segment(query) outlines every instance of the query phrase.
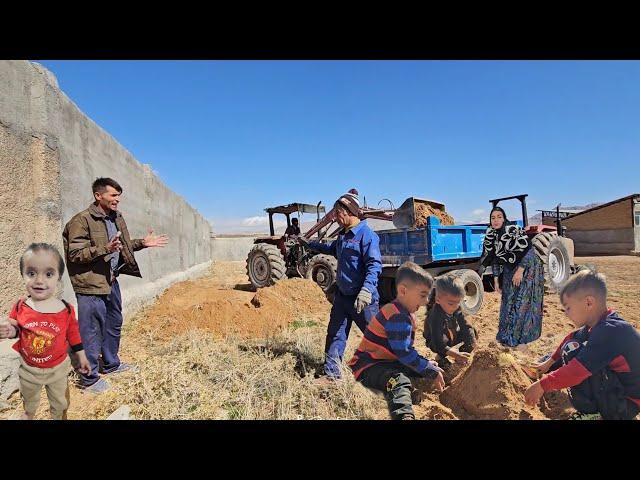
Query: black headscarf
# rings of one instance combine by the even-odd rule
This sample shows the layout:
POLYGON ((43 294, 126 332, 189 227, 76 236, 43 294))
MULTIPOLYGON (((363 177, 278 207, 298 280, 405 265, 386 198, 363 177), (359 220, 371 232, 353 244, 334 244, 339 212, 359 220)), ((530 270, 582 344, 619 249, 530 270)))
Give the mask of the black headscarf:
POLYGON ((502 264, 517 265, 526 254, 531 247, 531 242, 523 229, 516 224, 510 224, 505 211, 500 207, 494 207, 491 211, 490 216, 493 212, 499 211, 503 214, 504 220, 502 227, 496 230, 489 226, 487 229, 483 243, 483 251, 481 263, 484 267, 491 264, 496 260, 502 264))

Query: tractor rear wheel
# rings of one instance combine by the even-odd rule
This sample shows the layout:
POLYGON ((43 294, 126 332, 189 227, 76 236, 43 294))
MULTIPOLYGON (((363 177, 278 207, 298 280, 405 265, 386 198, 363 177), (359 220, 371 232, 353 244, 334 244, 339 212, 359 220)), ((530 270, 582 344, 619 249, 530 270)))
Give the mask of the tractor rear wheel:
POLYGON ((337 275, 337 259, 329 255, 320 254, 313 256, 307 265, 306 274, 306 278, 312 280, 320 286, 325 293, 329 292, 330 289, 335 283, 337 275))
POLYGON ((461 279, 465 289, 465 296, 460 305, 462 312, 466 315, 473 315, 477 313, 482 306, 484 298, 484 289, 482 280, 478 274, 478 273, 470 269, 458 269, 447 273, 461 279))
POLYGON ((545 291, 558 292, 564 282, 568 279, 571 274, 571 261, 569 253, 566 247, 556 232, 544 232, 537 235, 533 238, 532 243, 536 253, 543 263, 545 283, 545 291))
POLYGON ((249 252, 246 263, 247 274, 252 285, 256 288, 261 288, 273 285, 278 281, 286 277, 286 267, 285 260, 277 246, 265 243, 257 243, 249 252))

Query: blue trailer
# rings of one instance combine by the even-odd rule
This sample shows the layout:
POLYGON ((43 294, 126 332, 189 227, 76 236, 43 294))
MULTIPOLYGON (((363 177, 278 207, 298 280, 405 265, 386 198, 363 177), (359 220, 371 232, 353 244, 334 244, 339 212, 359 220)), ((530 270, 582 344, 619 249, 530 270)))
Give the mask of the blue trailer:
POLYGON ((482 253, 482 244, 488 224, 479 224, 443 226, 436 216, 429 216, 426 227, 413 229, 403 228, 378 231, 377 233, 380 239, 380 248, 384 264, 397 266, 406 261, 412 261, 420 265, 443 262, 464 262, 479 259, 482 253))
MULTIPOLYGON (((476 313, 482 305, 484 290, 483 282, 479 274, 483 240, 488 224, 442 225, 437 217, 429 215, 425 228, 400 228, 377 231, 380 241, 383 269, 379 282, 379 286, 382 302, 391 301, 395 296, 395 274, 398 267, 406 261, 411 261, 423 267, 435 277, 442 274, 452 272, 463 280, 467 294, 462 304, 463 310, 470 314, 476 313)), ((522 220, 517 222, 522 227, 522 220)))

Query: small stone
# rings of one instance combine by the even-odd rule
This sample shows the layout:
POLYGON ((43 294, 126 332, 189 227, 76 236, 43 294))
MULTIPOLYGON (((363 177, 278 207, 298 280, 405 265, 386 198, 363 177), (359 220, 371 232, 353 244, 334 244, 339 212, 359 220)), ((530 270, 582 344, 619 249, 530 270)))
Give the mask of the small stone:
POLYGON ((131 415, 131 408, 127 405, 122 405, 108 417, 107 416, 107 420, 128 420, 132 419, 131 415))

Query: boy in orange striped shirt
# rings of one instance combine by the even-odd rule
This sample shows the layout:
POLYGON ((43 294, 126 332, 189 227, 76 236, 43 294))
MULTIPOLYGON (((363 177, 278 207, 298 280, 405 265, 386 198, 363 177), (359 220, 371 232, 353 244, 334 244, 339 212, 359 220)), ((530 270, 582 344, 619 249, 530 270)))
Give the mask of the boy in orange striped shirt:
POLYGON ((411 393, 413 388, 411 378, 424 377, 435 381, 437 388, 441 391, 444 387, 442 371, 435 362, 430 361, 418 354, 413 345, 415 338, 416 325, 415 312, 426 303, 434 280, 424 269, 412 262, 405 262, 398 270, 396 274, 397 295, 395 300, 381 308, 379 313, 370 321, 364 333, 364 337, 349 364, 356 379, 369 388, 382 391, 387 400, 392 418, 405 420, 416 419, 412 407, 411 393))

